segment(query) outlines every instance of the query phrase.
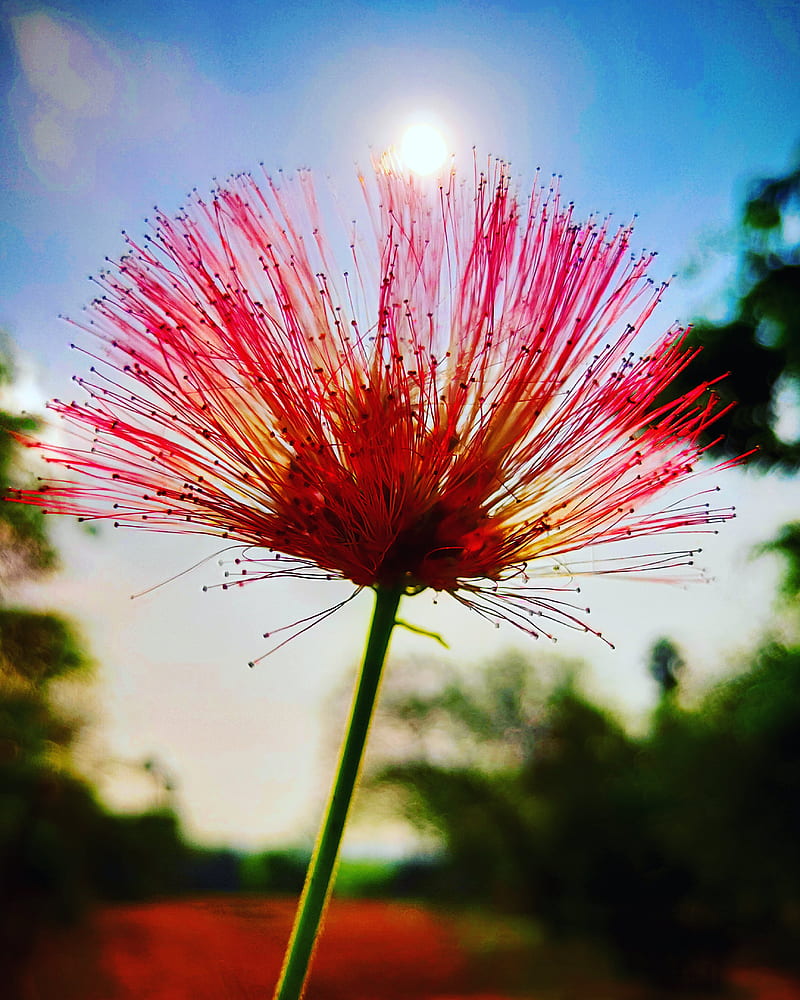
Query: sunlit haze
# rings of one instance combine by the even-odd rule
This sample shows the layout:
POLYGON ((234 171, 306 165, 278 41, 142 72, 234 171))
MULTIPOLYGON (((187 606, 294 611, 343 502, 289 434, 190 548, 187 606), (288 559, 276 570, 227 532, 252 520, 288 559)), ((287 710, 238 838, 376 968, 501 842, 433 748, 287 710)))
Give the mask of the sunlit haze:
POLYGON ((401 141, 400 150, 401 157, 404 162, 412 171, 424 175, 432 173, 442 167, 447 155, 447 148, 442 134, 432 125, 422 123, 413 125, 406 130, 401 141))

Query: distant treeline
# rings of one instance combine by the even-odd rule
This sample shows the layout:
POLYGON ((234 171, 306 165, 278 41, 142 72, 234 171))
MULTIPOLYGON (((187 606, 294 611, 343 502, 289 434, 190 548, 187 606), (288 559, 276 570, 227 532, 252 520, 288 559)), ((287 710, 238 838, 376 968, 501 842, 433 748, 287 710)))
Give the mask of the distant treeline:
POLYGON ((749 669, 718 686, 693 708, 679 704, 680 656, 671 644, 663 640, 655 647, 650 669, 661 686, 661 699, 645 735, 635 736, 578 690, 569 676, 543 695, 530 665, 517 655, 495 664, 474 679, 445 685, 432 694, 388 697, 383 726, 395 726, 389 746, 405 748, 402 760, 386 761, 371 785, 398 793, 408 819, 443 843, 443 861, 420 872, 416 888, 438 899, 472 901, 530 916, 550 938, 589 937, 608 947, 628 970, 664 986, 680 987, 719 978, 728 958, 744 951, 764 961, 797 965, 800 946, 800 647, 771 642, 755 653, 749 669))

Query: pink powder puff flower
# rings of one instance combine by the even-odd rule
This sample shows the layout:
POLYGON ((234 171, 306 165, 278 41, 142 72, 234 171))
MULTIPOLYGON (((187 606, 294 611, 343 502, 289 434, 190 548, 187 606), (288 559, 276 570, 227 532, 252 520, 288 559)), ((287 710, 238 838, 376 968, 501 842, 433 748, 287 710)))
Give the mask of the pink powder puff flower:
POLYGON ((683 330, 671 329, 642 357, 633 346, 662 293, 645 276, 653 255, 630 256, 631 226, 611 230, 608 220, 577 221, 555 187, 535 187, 526 203, 516 198, 502 163, 465 186, 452 175, 437 186, 405 174, 384 158, 371 183, 361 177, 375 238, 352 234, 348 271, 337 267, 307 172, 282 187, 244 175, 232 178, 207 201, 195 194, 179 216, 157 215, 152 234, 97 279, 102 290, 86 327, 102 341, 89 377, 77 379, 88 400, 50 405, 79 432, 68 447, 35 442, 47 460, 80 475, 51 480, 14 498, 60 512, 156 530, 216 535, 243 549, 231 579, 240 583, 269 577, 318 575, 400 592, 444 591, 489 617, 549 636, 549 620, 588 629, 574 603, 574 574, 669 569, 691 563, 692 550, 598 558, 600 547, 677 532, 702 531, 733 514, 710 506, 701 495, 659 508, 658 497, 696 475, 700 434, 720 415, 707 383, 672 400, 669 385, 693 356, 682 347, 683 330))

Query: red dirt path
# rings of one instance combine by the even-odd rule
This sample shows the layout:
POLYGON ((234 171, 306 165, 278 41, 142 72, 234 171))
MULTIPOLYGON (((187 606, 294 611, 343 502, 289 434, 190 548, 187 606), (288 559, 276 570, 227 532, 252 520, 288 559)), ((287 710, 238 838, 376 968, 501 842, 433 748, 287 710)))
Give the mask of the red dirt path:
MULTIPOLYGON (((293 918, 296 901, 239 896, 109 907, 97 913, 90 927, 52 940, 33 974, 31 1000, 241 1000, 272 996, 293 918)), ((467 963, 453 933, 442 919, 417 906, 367 901, 334 903, 315 961, 307 1000, 403 1000, 434 996, 464 982, 467 963)))
MULTIPOLYGON (((294 900, 224 897, 108 907, 98 912, 89 926, 64 933, 49 941, 26 984, 22 1000, 270 1000, 293 918, 294 900)), ((306 1000, 507 1000, 506 996, 486 992, 485 983, 502 981, 498 963, 503 951, 483 955, 479 963, 467 954, 453 920, 422 906, 378 901, 334 901, 317 954, 306 1000)), ((731 1000, 800 1000, 800 984, 773 973, 756 969, 738 969, 731 975, 731 1000)), ((630 984, 574 980, 524 996, 526 1000, 645 1000, 648 994, 630 984)))

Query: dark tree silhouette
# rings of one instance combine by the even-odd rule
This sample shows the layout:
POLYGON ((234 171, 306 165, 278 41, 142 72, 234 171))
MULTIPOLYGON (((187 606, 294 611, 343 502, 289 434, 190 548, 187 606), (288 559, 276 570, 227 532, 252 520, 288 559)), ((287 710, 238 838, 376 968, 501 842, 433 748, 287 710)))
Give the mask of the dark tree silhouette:
POLYGON ((676 692, 680 682, 680 676, 685 666, 684 660, 675 644, 669 638, 661 638, 653 646, 650 652, 650 659, 649 668, 651 675, 658 685, 662 699, 672 696, 676 692))
MULTIPOLYGON (((14 997, 15 981, 45 922, 76 915, 87 896, 88 851, 99 809, 89 788, 71 770, 70 750, 82 723, 59 708, 55 692, 64 682, 88 673, 90 662, 74 626, 59 615, 17 607, 12 602, 14 584, 54 568, 56 555, 46 535, 42 513, 30 507, 0 502, 0 962, 4 970, 4 990, 14 997)), ((35 430, 35 419, 0 410, 0 499, 10 487, 20 485, 25 475, 15 434, 35 430)), ((0 343, 0 388, 14 377, 9 356, 0 343)))
POLYGON ((714 379, 727 371, 727 378, 713 386, 723 400, 736 405, 705 434, 705 443, 711 445, 710 454, 729 458, 757 449, 748 462, 748 468, 792 472, 800 466, 800 440, 782 438, 779 426, 781 406, 800 404, 800 244, 789 229, 800 208, 800 163, 782 177, 761 179, 753 183, 743 209, 740 224, 739 292, 733 314, 726 322, 697 321, 688 336, 688 344, 703 349, 683 373, 681 384, 686 391, 701 381, 714 379))

